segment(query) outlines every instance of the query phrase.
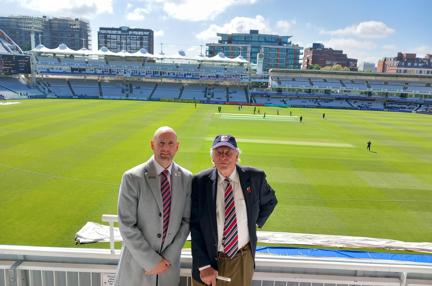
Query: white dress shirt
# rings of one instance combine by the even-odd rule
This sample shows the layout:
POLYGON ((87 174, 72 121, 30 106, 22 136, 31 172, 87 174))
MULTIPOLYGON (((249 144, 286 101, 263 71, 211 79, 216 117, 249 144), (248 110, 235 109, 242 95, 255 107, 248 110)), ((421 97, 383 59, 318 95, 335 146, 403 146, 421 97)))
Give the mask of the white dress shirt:
MULTIPOLYGON (((157 174, 159 178, 159 187, 160 185, 160 177, 161 173, 165 170, 154 158, 154 156, 153 155, 153 160, 156 168, 157 174)), ((169 167, 165 169, 168 170, 168 174, 169 173, 167 177, 169 183, 171 184, 170 180, 172 168, 173 164, 171 163, 169 167)))
MULTIPOLYGON (((238 249, 240 249, 246 245, 249 241, 249 235, 247 213, 246 205, 238 174, 235 168, 233 172, 228 178, 233 188, 236 213, 237 224, 238 234, 238 249)), ((224 248, 222 244, 225 219, 225 204, 224 197, 226 186, 225 177, 218 172, 217 192, 216 205, 216 212, 218 235, 218 251, 223 252, 224 248)))

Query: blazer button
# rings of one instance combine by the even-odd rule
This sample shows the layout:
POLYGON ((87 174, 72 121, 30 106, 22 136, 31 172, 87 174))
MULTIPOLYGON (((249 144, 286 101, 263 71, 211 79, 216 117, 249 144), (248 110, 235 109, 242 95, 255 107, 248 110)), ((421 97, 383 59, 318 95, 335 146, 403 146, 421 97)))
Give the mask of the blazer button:
POLYGON ((162 215, 160 211, 159 214, 160 218, 162 215))
POLYGON ((161 234, 159 232, 157 235, 158 238, 161 238, 161 234))

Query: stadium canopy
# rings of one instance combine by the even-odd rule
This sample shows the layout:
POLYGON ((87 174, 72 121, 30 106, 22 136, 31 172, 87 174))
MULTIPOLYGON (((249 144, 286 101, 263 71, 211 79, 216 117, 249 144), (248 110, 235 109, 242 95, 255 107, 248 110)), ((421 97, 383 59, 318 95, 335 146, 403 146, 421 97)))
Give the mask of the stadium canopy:
POLYGON ((159 57, 149 53, 148 52, 145 48, 141 48, 140 50, 134 53, 131 53, 130 56, 136 57, 153 58, 159 58, 159 57))
POLYGON ((76 52, 83 55, 91 55, 92 53, 92 51, 85 48, 82 48, 76 52))
POLYGON ((215 61, 225 61, 230 60, 224 55, 225 54, 221 52, 216 55, 212 57, 209 57, 208 60, 215 61))
POLYGON ((56 54, 73 55, 89 55, 93 54, 93 52, 87 49, 83 48, 79 50, 75 50, 71 49, 65 44, 60 44, 57 48, 53 49, 48 48, 43 45, 44 44, 40 44, 31 50, 31 52, 44 53, 56 54))
POLYGON ((191 59, 187 57, 185 52, 183 50, 179 50, 176 54, 166 56, 163 58, 172 59, 180 59, 184 60, 191 59))
POLYGON ((231 61, 241 63, 245 63, 249 62, 240 55, 238 57, 231 59, 231 61))
POLYGON ((70 54, 76 54, 78 51, 73 50, 69 48, 66 44, 62 43, 57 48, 53 49, 52 50, 53 53, 70 54))
POLYGON ((118 53, 113 52, 108 49, 108 48, 104 46, 100 48, 97 52, 93 53, 94 55, 111 56, 120 56, 120 54, 118 53))
POLYGON ((42 44, 40 44, 38 45, 30 51, 35 52, 52 52, 52 49, 47 48, 42 44))
POLYGON ((219 62, 232 63, 237 64, 248 63, 247 59, 246 61, 240 54, 238 57, 232 59, 225 56, 224 53, 221 52, 216 55, 215 56, 206 58, 207 57, 203 57, 203 61, 219 62))
POLYGON ((171 55, 155 55, 151 54, 144 48, 136 52, 131 53, 124 50, 117 52, 110 51, 107 47, 103 46, 97 51, 91 51, 85 48, 78 50, 72 50, 65 44, 60 44, 57 48, 53 49, 48 48, 41 44, 30 51, 34 53, 47 54, 61 54, 66 56, 69 55, 92 56, 100 56, 105 57, 105 56, 125 58, 127 57, 136 58, 144 58, 163 61, 161 62, 201 62, 227 64, 248 64, 248 61, 239 56, 233 59, 226 57, 222 52, 213 57, 197 56, 190 57, 182 50, 178 51, 178 53, 171 55))

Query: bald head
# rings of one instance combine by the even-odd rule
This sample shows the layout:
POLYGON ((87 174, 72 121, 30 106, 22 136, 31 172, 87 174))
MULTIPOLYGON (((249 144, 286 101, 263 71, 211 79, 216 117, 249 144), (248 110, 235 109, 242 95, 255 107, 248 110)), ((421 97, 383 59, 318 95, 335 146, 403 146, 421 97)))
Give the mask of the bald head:
POLYGON ((167 126, 163 126, 161 127, 160 127, 156 130, 154 134, 153 139, 154 140, 163 133, 171 133, 176 137, 177 137, 176 132, 171 127, 167 126))
POLYGON ((179 146, 176 133, 172 128, 167 126, 164 126, 157 129, 154 134, 153 138, 151 141, 151 147, 153 151, 155 160, 163 167, 166 168, 171 164, 179 146))

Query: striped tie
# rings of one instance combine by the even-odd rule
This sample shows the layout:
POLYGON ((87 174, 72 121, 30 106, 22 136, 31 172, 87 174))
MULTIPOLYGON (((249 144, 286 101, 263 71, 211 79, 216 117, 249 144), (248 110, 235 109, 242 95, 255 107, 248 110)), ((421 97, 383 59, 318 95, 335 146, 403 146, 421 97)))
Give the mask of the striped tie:
POLYGON ((161 174, 161 191, 163 203, 163 227, 162 244, 164 243, 166 236, 169 222, 171 205, 171 188, 170 184, 168 180, 169 173, 168 170, 164 170, 161 174))
POLYGON ((225 191, 225 221, 224 226, 223 239, 224 253, 231 259, 238 251, 238 234, 237 225, 236 212, 234 198, 233 188, 228 178, 226 178, 225 181, 227 184, 225 191))

